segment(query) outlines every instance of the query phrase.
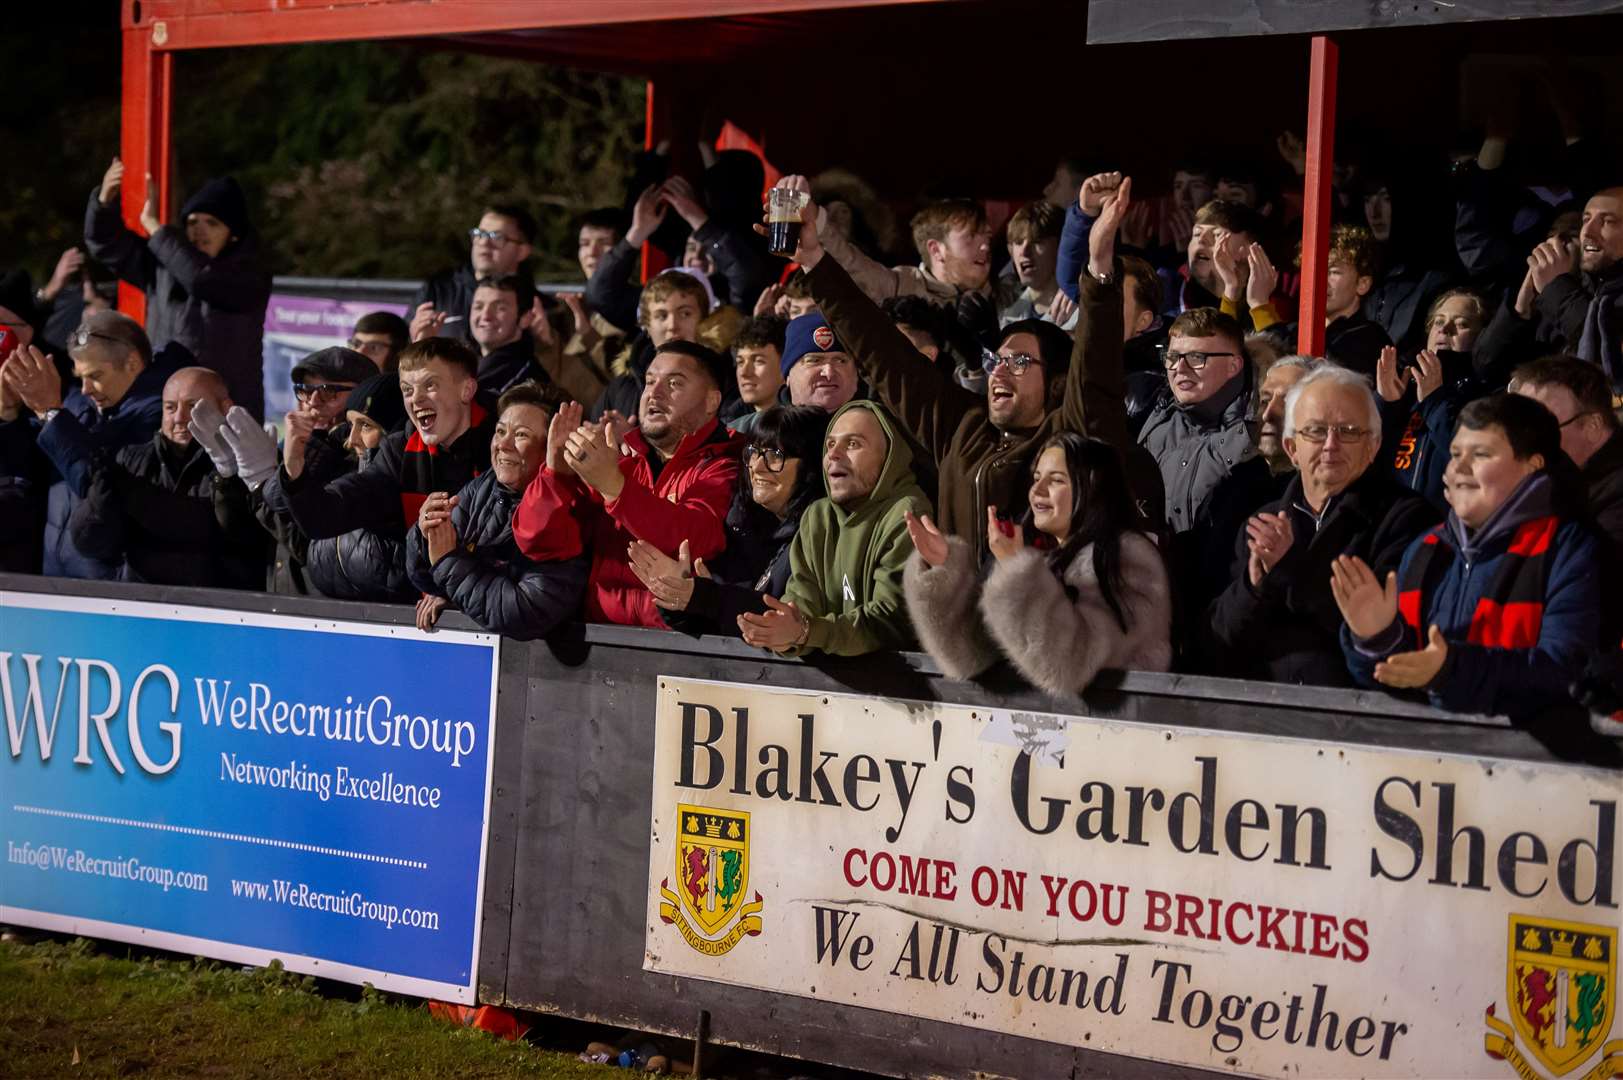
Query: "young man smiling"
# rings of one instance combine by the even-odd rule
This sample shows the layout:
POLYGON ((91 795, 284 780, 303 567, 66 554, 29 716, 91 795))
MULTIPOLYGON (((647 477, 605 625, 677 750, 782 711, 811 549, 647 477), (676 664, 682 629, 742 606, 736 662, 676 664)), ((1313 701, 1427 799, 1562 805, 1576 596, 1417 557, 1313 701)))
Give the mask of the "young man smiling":
POLYGON ((400 358, 399 379, 412 430, 393 432, 383 440, 364 469, 323 483, 306 480, 304 450, 310 432, 289 426, 282 466, 271 484, 278 484, 293 519, 311 540, 333 537, 363 527, 392 539, 401 540, 430 492, 457 490, 488 468, 492 421, 476 400, 478 362, 468 345, 450 338, 428 338, 409 345, 400 358))

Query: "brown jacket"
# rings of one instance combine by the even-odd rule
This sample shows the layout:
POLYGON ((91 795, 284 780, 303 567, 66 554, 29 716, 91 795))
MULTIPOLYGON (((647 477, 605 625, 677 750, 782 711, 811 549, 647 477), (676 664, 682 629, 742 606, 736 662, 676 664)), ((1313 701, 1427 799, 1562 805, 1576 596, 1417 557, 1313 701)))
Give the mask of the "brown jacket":
POLYGON ((1081 313, 1068 377, 1049 382, 1050 411, 1035 428, 1000 432, 990 421, 986 398, 959 387, 948 370, 924 357, 834 259, 824 257, 806 277, 814 299, 840 340, 845 342, 870 390, 939 464, 939 495, 936 504, 943 530, 970 540, 976 553, 985 550, 986 507, 995 505, 1004 518, 1017 518, 1025 513, 1032 457, 1043 442, 1064 429, 1103 439, 1123 452, 1132 489, 1149 521, 1163 521, 1161 478, 1152 458, 1131 439, 1128 431, 1123 363, 1123 308, 1119 273, 1115 284, 1103 285, 1085 274, 1081 284, 1081 313))

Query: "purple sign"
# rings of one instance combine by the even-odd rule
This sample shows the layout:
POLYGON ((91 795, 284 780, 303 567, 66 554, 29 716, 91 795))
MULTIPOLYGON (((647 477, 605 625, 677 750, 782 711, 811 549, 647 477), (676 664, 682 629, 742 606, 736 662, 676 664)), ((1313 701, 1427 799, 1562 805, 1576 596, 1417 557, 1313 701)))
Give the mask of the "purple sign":
POLYGON ((322 348, 347 344, 356 323, 362 316, 373 312, 384 311, 404 317, 407 310, 406 305, 372 300, 336 300, 328 298, 272 294, 266 314, 263 352, 266 419, 275 422, 295 407, 291 386, 291 369, 307 355, 322 348))

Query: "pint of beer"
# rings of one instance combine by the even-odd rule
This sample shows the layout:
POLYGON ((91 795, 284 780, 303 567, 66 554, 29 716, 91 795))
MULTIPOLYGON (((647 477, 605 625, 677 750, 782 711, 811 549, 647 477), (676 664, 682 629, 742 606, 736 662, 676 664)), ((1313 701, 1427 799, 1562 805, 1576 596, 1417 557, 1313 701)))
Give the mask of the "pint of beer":
POLYGON ((809 201, 809 195, 805 192, 782 187, 774 187, 768 191, 768 232, 769 250, 774 254, 788 257, 793 255, 798 246, 802 227, 801 212, 809 201))

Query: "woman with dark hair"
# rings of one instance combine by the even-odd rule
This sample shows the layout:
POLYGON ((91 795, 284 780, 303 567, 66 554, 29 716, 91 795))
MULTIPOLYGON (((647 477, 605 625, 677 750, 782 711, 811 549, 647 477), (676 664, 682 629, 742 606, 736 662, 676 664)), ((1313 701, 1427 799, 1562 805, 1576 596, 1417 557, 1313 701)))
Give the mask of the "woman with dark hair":
POLYGON ((738 614, 765 612, 762 593, 782 597, 790 574, 790 550, 803 509, 824 495, 821 453, 830 414, 815 406, 776 406, 760 413, 744 453, 739 482, 725 522, 728 546, 710 567, 702 559, 690 563, 684 542, 678 559, 670 559, 652 545, 637 540, 630 547, 631 568, 651 593, 669 627, 696 636, 707 634, 738 636, 738 614))
POLYGON ((1361 685, 1423 691, 1435 706, 1462 712, 1532 715, 1568 699, 1568 688, 1600 645, 1601 601, 1597 542, 1583 521, 1583 498, 1575 469, 1560 449, 1560 426, 1547 408, 1519 395, 1497 394, 1469 403, 1460 414, 1444 478, 1450 510, 1447 521, 1418 538, 1383 584, 1359 558, 1341 555, 1332 566, 1332 591, 1345 622, 1341 640, 1351 673, 1361 685))
POLYGON ((1170 586, 1163 559, 1131 495, 1119 454, 1107 442, 1066 431, 1043 442, 1032 468, 1027 516, 1014 526, 988 513, 989 550, 994 560, 983 580, 967 541, 943 535, 927 517, 907 519, 916 550, 905 567, 904 586, 910 613, 921 642, 947 675, 962 679, 973 678, 1004 656, 1033 684, 1055 695, 1082 693, 1102 668, 1166 671, 1172 659, 1170 586))

